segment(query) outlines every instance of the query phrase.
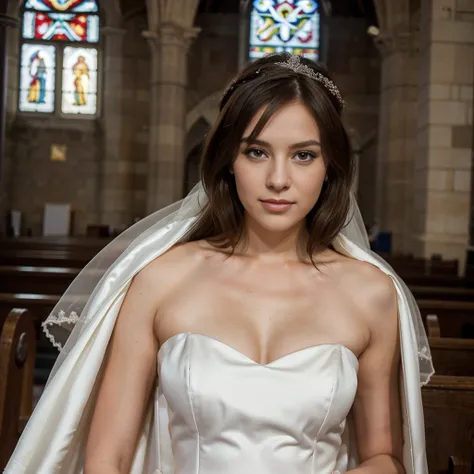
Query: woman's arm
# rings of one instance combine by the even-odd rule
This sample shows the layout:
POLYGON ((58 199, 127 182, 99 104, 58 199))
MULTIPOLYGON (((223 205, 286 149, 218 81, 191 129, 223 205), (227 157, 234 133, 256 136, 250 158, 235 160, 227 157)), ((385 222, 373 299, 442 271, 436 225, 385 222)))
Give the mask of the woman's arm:
POLYGON ((352 474, 406 474, 402 462, 403 439, 399 385, 400 353, 398 322, 398 305, 396 291, 390 278, 378 271, 366 284, 366 288, 360 297, 366 297, 366 313, 371 334, 371 338, 368 346, 360 358, 358 382, 358 389, 353 408, 360 463, 359 467, 348 472, 352 474))
POLYGON ((154 333, 154 323, 156 303, 156 280, 151 276, 152 271, 147 267, 135 277, 123 302, 110 342, 102 380, 93 416, 85 454, 85 474, 129 474, 145 412, 156 378, 156 362, 158 343, 154 333))

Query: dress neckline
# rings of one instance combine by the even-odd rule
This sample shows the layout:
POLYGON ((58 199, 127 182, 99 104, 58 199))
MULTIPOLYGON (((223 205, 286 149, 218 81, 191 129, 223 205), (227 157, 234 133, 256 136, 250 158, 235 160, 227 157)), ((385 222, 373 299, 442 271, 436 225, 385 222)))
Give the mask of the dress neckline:
POLYGON ((285 361, 291 358, 313 350, 319 350, 331 348, 338 348, 348 354, 355 364, 357 369, 359 366, 359 360, 355 353, 345 345, 338 343, 323 343, 307 346, 284 355, 265 364, 256 361, 230 345, 212 336, 194 332, 180 332, 170 337, 161 344, 158 353, 158 357, 161 355, 165 348, 172 344, 175 341, 183 337, 198 337, 208 341, 226 349, 234 353, 251 364, 263 368, 269 368, 285 361))

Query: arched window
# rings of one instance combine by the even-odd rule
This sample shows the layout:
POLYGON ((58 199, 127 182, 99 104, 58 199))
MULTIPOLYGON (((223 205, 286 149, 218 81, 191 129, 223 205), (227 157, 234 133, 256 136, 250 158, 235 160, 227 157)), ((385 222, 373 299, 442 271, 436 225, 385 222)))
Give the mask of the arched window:
POLYGON ((99 6, 96 0, 26 0, 22 14, 19 111, 67 116, 78 116, 95 117, 98 111, 98 70, 99 60, 100 22, 99 6))
POLYGON ((250 45, 249 58, 253 60, 270 53, 286 51, 295 54, 299 54, 314 60, 319 60, 320 38, 320 6, 318 1, 314 0, 253 0, 250 14, 250 45))

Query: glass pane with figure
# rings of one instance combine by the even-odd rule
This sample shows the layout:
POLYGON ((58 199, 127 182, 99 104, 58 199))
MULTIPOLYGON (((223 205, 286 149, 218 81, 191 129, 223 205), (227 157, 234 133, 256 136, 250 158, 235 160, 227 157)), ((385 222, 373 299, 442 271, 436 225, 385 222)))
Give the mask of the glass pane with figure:
POLYGON ((64 41, 73 42, 98 42, 99 36, 99 17, 96 15, 91 15, 60 13, 46 13, 25 11, 23 26, 23 37, 27 39, 64 41))
POLYGON ((54 111, 55 86, 56 48, 54 45, 35 44, 23 44, 21 48, 21 58, 20 77, 19 110, 25 112, 37 112, 50 113, 54 111))
POLYGON ((253 0, 250 16, 250 44, 249 59, 256 59, 270 53, 287 51, 293 54, 299 54, 314 60, 319 60, 320 32, 320 21, 319 2, 315 0, 253 0))
POLYGON ((57 12, 93 13, 99 11, 97 0, 27 0, 25 6, 26 9, 31 9, 40 11, 57 12))
POLYGON ((64 48, 63 69, 62 112, 65 114, 72 114, 95 115, 97 112, 97 100, 98 78, 97 70, 98 60, 98 51, 94 48, 71 47, 69 46, 64 48))

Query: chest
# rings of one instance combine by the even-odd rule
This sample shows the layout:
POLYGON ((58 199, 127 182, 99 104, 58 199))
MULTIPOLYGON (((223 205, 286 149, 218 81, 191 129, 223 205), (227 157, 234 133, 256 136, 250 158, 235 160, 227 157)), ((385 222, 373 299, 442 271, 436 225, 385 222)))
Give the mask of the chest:
POLYGON ((161 306, 156 331, 161 343, 177 333, 190 331, 213 336, 232 345, 256 360, 272 360, 283 354, 314 344, 343 341, 352 344, 360 338, 361 329, 352 304, 337 280, 313 268, 281 268, 277 267, 257 268, 253 266, 216 264, 211 262, 194 273, 168 296, 161 306))
POLYGON ((276 265, 265 268, 257 268, 253 266, 216 264, 212 262, 201 267, 182 283, 162 304, 162 314, 179 320, 184 314, 186 318, 195 317, 202 321, 224 318, 228 320, 250 319, 254 322, 259 321, 262 325, 282 322, 289 318, 294 321, 302 318, 316 320, 317 316, 331 310, 343 311, 345 304, 342 291, 337 281, 326 277, 315 269, 299 268, 280 268, 276 265))

